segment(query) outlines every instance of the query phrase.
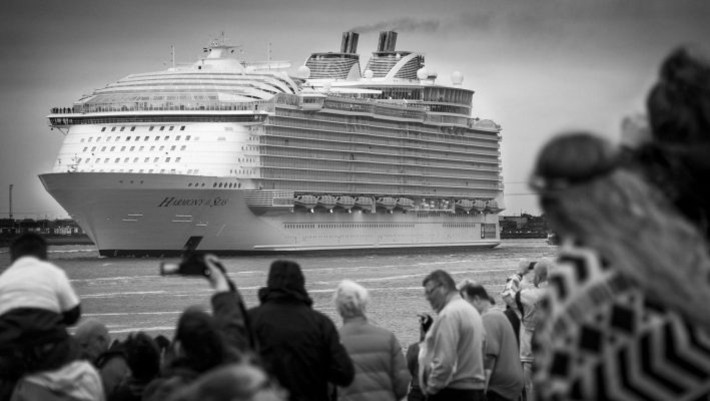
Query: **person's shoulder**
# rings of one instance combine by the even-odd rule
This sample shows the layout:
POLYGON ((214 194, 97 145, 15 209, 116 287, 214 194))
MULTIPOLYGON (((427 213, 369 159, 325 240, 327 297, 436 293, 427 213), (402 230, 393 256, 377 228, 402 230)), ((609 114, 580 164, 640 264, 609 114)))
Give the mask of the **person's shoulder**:
POLYGON ((510 324, 508 319, 506 315, 502 311, 496 310, 490 310, 482 315, 482 320, 486 326, 492 325, 490 326, 506 324, 510 324))

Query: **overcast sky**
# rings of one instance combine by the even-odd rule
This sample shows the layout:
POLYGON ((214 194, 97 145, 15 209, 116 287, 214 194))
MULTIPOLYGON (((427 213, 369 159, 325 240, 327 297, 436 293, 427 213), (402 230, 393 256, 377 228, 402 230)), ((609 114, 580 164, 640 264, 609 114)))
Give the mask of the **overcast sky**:
POLYGON ((69 106, 83 95, 132 73, 161 70, 170 66, 170 46, 175 45, 177 63, 195 62, 203 47, 223 31, 232 43, 242 45, 246 59, 265 60, 271 42, 271 60, 291 60, 294 72, 312 52, 339 51, 342 32, 353 29, 361 33, 358 48, 363 66, 377 45, 378 31, 390 28, 399 32, 397 49, 424 52, 428 68, 438 72, 440 82, 450 84, 451 72, 460 71, 464 77, 463 87, 475 90, 473 116, 493 119, 503 127, 502 157, 507 209, 503 214, 539 213, 536 200, 525 184, 538 149, 553 135, 567 129, 588 129, 612 138, 618 137, 622 117, 644 111, 645 96, 655 78, 660 61, 673 47, 685 43, 701 44, 710 38, 710 2, 703 0, 353 0, 272 1, 268 0, 121 0, 4 0, 0 23, 0 216, 6 217, 9 210, 8 186, 14 183, 13 210, 16 217, 48 218, 65 217, 66 213, 43 189, 37 175, 51 170, 63 136, 57 131, 49 131, 46 116, 51 107, 69 106))

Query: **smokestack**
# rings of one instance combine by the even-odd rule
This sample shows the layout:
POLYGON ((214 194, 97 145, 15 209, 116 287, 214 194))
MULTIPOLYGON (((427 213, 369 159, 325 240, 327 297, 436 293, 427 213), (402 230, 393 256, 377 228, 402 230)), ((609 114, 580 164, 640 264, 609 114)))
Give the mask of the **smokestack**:
POLYGON ((394 52, 396 44, 397 37, 397 33, 393 31, 384 31, 380 33, 378 44, 378 52, 394 52))
POLYGON ((344 32, 342 37, 341 48, 341 53, 349 53, 353 54, 357 53, 357 49, 359 34, 351 31, 352 32, 344 32))

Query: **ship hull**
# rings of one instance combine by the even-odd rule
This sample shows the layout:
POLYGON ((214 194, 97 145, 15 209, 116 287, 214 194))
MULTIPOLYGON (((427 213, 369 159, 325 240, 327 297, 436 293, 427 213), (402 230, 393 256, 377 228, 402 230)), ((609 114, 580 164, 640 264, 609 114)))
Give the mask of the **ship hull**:
POLYGON ((258 190, 213 187, 218 178, 176 175, 107 173, 50 173, 39 176, 45 188, 86 232, 104 256, 179 255, 187 249, 222 254, 294 252, 365 249, 494 247, 500 244, 496 214, 467 214, 378 209, 373 213, 337 207, 308 209, 294 206, 253 209, 248 203, 248 197, 258 190))

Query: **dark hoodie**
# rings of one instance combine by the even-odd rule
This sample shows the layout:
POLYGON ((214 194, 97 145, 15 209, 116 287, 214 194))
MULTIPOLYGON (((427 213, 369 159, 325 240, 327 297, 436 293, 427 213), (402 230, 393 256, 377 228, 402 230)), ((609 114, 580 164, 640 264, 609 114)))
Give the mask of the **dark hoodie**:
POLYGON ((328 401, 328 382, 342 386, 350 385, 354 377, 354 367, 345 349, 342 345, 335 325, 327 316, 311 308, 313 302, 306 291, 304 277, 298 264, 291 261, 276 260, 271 266, 266 287, 260 289, 258 294, 261 305, 248 310, 252 328, 260 348, 259 352, 266 369, 271 374, 290 392, 290 401, 328 401))

